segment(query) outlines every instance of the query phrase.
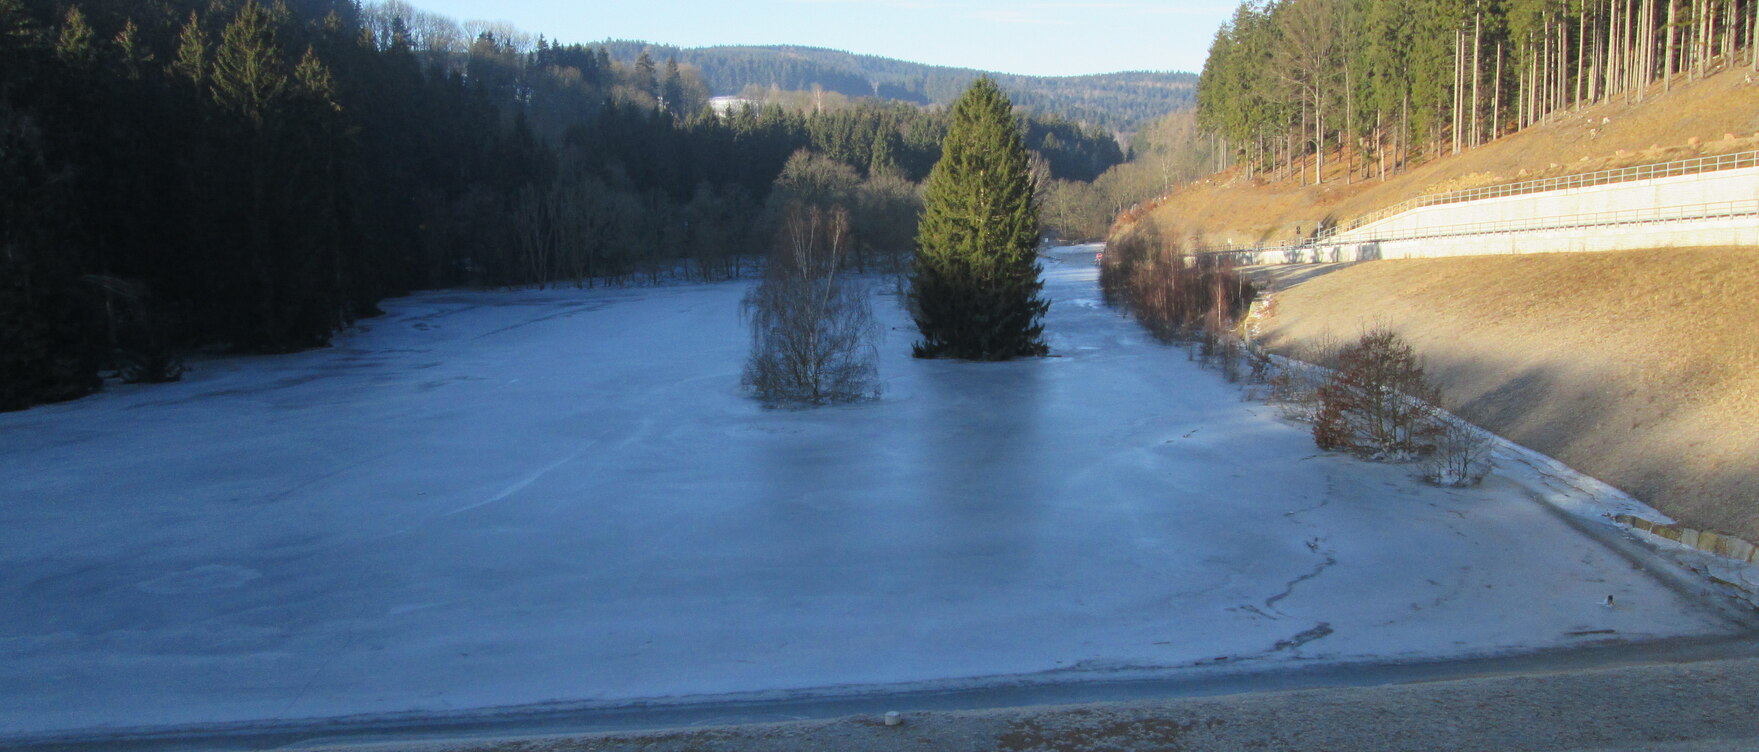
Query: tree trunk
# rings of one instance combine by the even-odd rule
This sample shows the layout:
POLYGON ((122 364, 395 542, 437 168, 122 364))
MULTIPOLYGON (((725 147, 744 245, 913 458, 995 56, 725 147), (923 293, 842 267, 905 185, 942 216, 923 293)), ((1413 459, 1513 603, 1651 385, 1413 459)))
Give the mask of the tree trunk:
POLYGON ((1346 185, 1350 184, 1353 180, 1354 170, 1356 137, 1353 121, 1354 114, 1353 105, 1353 92, 1351 70, 1346 58, 1344 69, 1345 76, 1346 112, 1346 126, 1344 130, 1348 138, 1340 137, 1340 149, 1346 149, 1346 185))
POLYGON ((1703 0, 1703 23, 1701 39, 1700 72, 1700 78, 1709 75, 1714 54, 1715 12, 1712 0, 1703 0))
POLYGON ((1386 178, 1386 161, 1383 124, 1384 120, 1382 109, 1377 108, 1376 113, 1375 138, 1375 150, 1378 161, 1380 180, 1384 182, 1386 178))
POLYGON ((1497 49, 1492 107, 1490 113, 1490 139, 1494 140, 1501 137, 1500 125, 1500 113, 1502 78, 1503 45, 1499 43, 1497 49))
POLYGON ((1452 153, 1456 155, 1460 153, 1461 147, 1460 141, 1462 113, 1463 56, 1462 52, 1463 42, 1463 30, 1457 29, 1454 56, 1453 100, 1451 124, 1452 153))
POLYGON ((1731 65, 1734 58, 1734 42, 1738 26, 1736 22, 1736 0, 1723 0, 1722 41, 1719 57, 1725 61, 1725 65, 1731 65))
POLYGON ((1620 54, 1620 90, 1625 96, 1626 103, 1630 103, 1630 90, 1634 76, 1632 59, 1634 50, 1634 44, 1631 39, 1634 26, 1632 20, 1634 8, 1626 8, 1623 17, 1619 34, 1620 54))
POLYGON ((1602 94, 1601 81, 1602 73, 1606 68, 1606 42, 1602 42, 1601 31, 1601 22, 1604 17, 1598 4, 1594 6, 1594 52, 1590 58, 1594 60, 1588 81, 1588 98, 1598 103, 1602 94))
POLYGON ((1262 134, 1260 134, 1247 144, 1249 149, 1256 145, 1256 154, 1249 154, 1247 166, 1249 180, 1256 179, 1258 166, 1263 154, 1263 139, 1262 134))
POLYGON ((1523 71, 1518 68, 1513 72, 1516 77, 1516 87, 1513 93, 1515 109, 1515 130, 1520 130, 1526 126, 1526 113, 1524 93, 1525 89, 1525 77, 1523 71))
MULTIPOLYGON (((1292 128, 1287 134, 1287 153, 1288 159, 1287 163, 1288 175, 1291 180, 1294 176, 1295 164, 1294 135, 1295 131, 1292 128)), ((1305 162, 1303 159, 1302 164, 1301 181, 1304 186, 1306 178, 1305 171, 1305 162)), ((1303 109, 1302 116, 1301 130, 1305 130, 1305 113, 1303 109)))
POLYGON ((1410 137, 1409 102, 1410 96, 1408 88, 1402 98, 1402 135, 1399 140, 1398 162, 1395 166, 1401 173, 1409 163, 1410 137))
POLYGON ((1535 122, 1543 121, 1550 113, 1553 90, 1552 61, 1552 35, 1547 22, 1541 26, 1542 42, 1541 56, 1535 71, 1536 84, 1538 89, 1538 104, 1535 122))
POLYGON ((1559 112, 1569 108, 1569 19, 1558 19, 1557 24, 1557 108, 1559 112))
POLYGON ((1584 9, 1576 20, 1576 101, 1573 106, 1580 108, 1588 81, 1587 55, 1588 51, 1588 9, 1584 9))
POLYGON ((1480 99, 1482 20, 1481 12, 1475 15, 1475 24, 1472 61, 1471 114, 1471 145, 1475 147, 1480 144, 1480 125, 1479 121, 1480 99))
POLYGON ((1695 50, 1695 65, 1696 77, 1700 78, 1704 77, 1707 71, 1708 28, 1709 4, 1708 0, 1699 0, 1695 4, 1696 12, 1694 19, 1696 25, 1695 50))
POLYGON ((1648 84, 1648 29, 1648 18, 1650 18, 1650 0, 1641 0, 1636 17, 1637 28, 1632 32, 1631 43, 1634 48, 1631 55, 1631 86, 1638 96, 1638 102, 1643 102, 1643 92, 1648 84))
POLYGON ((1691 78, 1696 79, 1702 77, 1704 58, 1703 53, 1704 31, 1704 0, 1694 0, 1693 6, 1692 33, 1692 51, 1691 78))
POLYGON ((1643 56, 1642 85, 1646 93, 1648 85, 1654 80, 1656 46, 1657 19, 1656 10, 1653 3, 1649 0, 1644 0, 1645 8, 1645 21, 1643 39, 1643 56))
POLYGON ((1571 66, 1570 45, 1571 39, 1568 27, 1568 19, 1560 19, 1558 28, 1559 38, 1558 83, 1559 87, 1558 96, 1558 107, 1560 111, 1570 106, 1570 74, 1571 66))
POLYGON ((1605 96, 1609 98, 1620 91, 1618 84, 1622 64, 1619 34, 1621 17, 1619 12, 1621 0, 1609 0, 1609 15, 1606 32, 1606 65, 1603 72, 1605 83, 1605 96))
POLYGON ((1670 91, 1672 77, 1675 71, 1674 60, 1677 32, 1677 6, 1678 0, 1668 0, 1665 43, 1662 70, 1662 74, 1664 78, 1664 91, 1670 91))
MULTIPOLYGON (((1517 89, 1516 93, 1517 109, 1517 130, 1527 128, 1530 124, 1530 81, 1526 70, 1517 70, 1517 89)), ((1531 43, 1527 47, 1529 62, 1531 59, 1531 43)))
POLYGON ((1536 121, 1543 122, 1549 118, 1554 108, 1556 78, 1554 69, 1556 56, 1555 35, 1551 22, 1548 18, 1540 27, 1541 43, 1540 56, 1535 73, 1538 89, 1536 121))

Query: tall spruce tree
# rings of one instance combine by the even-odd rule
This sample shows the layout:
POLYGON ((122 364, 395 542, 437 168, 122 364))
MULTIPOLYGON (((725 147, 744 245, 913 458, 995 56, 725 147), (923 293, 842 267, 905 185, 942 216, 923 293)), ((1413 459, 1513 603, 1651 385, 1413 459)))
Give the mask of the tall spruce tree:
POLYGON ((1042 286, 1036 254, 1039 221, 1027 157, 1008 97, 986 76, 975 81, 955 104, 941 158, 929 175, 917 237, 910 293, 915 319, 924 338, 914 346, 914 356, 993 360, 1047 354, 1040 321, 1049 304, 1038 296, 1042 286))

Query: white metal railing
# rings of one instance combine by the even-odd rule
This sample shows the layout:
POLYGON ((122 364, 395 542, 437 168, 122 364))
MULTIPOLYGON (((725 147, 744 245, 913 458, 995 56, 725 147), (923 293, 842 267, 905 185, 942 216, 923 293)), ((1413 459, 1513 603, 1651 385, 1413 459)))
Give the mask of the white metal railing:
MULTIPOLYGON (((1736 153, 1549 178, 1421 196, 1358 217, 1341 227, 1322 228, 1312 239, 1281 245, 1237 248, 1212 246, 1198 249, 1198 253, 1271 252, 1323 245, 1333 238, 1367 225, 1417 208, 1485 199, 1688 175, 1759 166, 1759 150, 1736 153)), ((1395 237, 1378 235, 1347 241, 1361 244, 1395 237)))
POLYGON ((1320 239, 1358 228, 1416 208, 1484 199, 1688 175, 1725 170, 1759 166, 1759 151, 1743 152, 1608 170, 1453 191, 1417 197, 1353 219, 1347 224, 1323 234, 1320 239))
POLYGON ((1539 219, 1502 220, 1439 226, 1375 235, 1371 237, 1339 243, 1328 243, 1324 240, 1297 244, 1229 249, 1218 248, 1204 249, 1198 253, 1223 254, 1309 253, 1331 245, 1363 245, 1386 241, 1402 241, 1475 235, 1487 235, 1691 221, 1700 221, 1759 216, 1759 199, 1755 199, 1552 216, 1539 219))
POLYGON ((1408 240, 1440 237, 1565 229, 1712 219, 1759 215, 1759 199, 1708 203, 1550 216, 1539 219, 1512 219, 1438 226, 1375 235, 1371 238, 1364 238, 1362 242, 1408 240))

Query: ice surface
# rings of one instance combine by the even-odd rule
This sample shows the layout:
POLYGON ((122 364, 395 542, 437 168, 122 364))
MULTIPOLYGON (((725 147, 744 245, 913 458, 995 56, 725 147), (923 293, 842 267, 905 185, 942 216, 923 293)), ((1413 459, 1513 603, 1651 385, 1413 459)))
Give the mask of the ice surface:
POLYGON ((116 388, 80 401, 0 416, 0 733, 460 709, 549 701, 601 701, 1029 675, 1081 678, 1129 668, 1183 666, 1224 656, 1246 663, 1458 656, 1574 644, 1602 629, 1626 638, 1722 633, 1731 630, 1536 504, 1520 475, 1499 475, 1470 491, 1424 487, 1412 466, 1370 464, 1314 451, 1309 436, 1098 303, 1091 248, 1067 248, 1046 266, 1051 358, 995 364, 911 360, 909 320, 883 296, 882 401, 811 411, 765 411, 737 385, 748 338, 737 313, 743 284, 619 290, 427 293, 400 300, 328 349, 286 356, 203 360, 181 384, 116 388))

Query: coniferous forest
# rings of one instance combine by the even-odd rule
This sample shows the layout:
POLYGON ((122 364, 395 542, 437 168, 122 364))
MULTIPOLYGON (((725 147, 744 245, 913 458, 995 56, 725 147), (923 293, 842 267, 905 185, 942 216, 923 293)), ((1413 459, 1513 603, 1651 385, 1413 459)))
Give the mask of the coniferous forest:
MULTIPOLYGON (((922 182, 937 159, 948 121, 945 111, 871 99, 814 113, 772 107, 713 114, 700 74, 690 66, 641 54, 632 64, 615 60, 603 47, 553 44, 506 28, 469 28, 461 43, 455 22, 347 0, 0 0, 0 410, 77 397, 112 375, 137 382, 176 379, 187 351, 283 352, 323 345, 343 326, 376 313, 378 300, 419 289, 455 286, 588 285, 739 276, 773 233, 774 192, 810 190, 850 211, 859 265, 893 263, 909 251, 922 182)), ((1124 159, 1112 136, 1065 120, 1026 118, 1021 125, 1044 181, 1089 181, 1124 159)))
POLYGON ((1387 174, 1418 156, 1457 153, 1584 104, 1617 98, 1640 100, 1650 88, 1734 65, 1759 69, 1754 42, 1759 33, 1759 0, 1422 0, 1418 2, 1376 2, 1372 0, 1248 0, 1216 36, 1199 83, 1199 115, 1202 126, 1225 137, 1247 174, 1319 183, 1328 153, 1347 161, 1346 179, 1387 174))

